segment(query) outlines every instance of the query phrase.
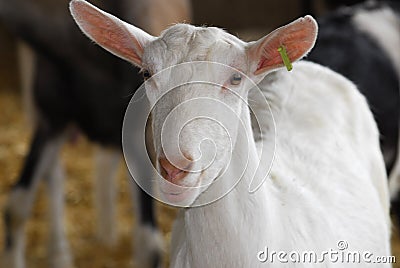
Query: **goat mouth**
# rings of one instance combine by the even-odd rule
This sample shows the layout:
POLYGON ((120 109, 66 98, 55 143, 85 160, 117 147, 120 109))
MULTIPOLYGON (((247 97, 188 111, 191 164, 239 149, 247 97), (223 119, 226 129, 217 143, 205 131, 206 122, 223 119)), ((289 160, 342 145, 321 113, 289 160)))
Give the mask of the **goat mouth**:
MULTIPOLYGON (((202 178, 201 174, 196 181, 197 182, 193 185, 182 185, 171 183, 173 185, 167 185, 167 187, 165 187, 161 186, 160 189, 164 194, 179 195, 191 190, 200 186, 201 184, 202 178), (173 191, 173 187, 174 188, 183 188, 183 190, 179 191, 173 191), (172 191, 170 191, 166 190, 168 189, 172 191)), ((177 189, 174 189, 175 190, 177 189)))
POLYGON ((196 182, 193 186, 189 186, 179 185, 176 184, 170 187, 166 187, 166 188, 161 185, 159 186, 160 191, 164 196, 167 200, 173 203, 176 203, 184 201, 190 197, 192 192, 196 189, 201 185, 202 177, 202 173, 198 178, 196 182), (181 191, 177 191, 177 189, 171 189, 171 188, 175 187, 186 188, 182 190, 181 191))
POLYGON ((160 190, 163 194, 167 195, 178 196, 187 192, 188 191, 189 191, 193 188, 189 188, 181 192, 170 192, 166 191, 161 188, 160 190))
POLYGON ((169 192, 167 192, 162 189, 160 189, 162 193, 166 199, 168 201, 175 204, 178 203, 182 202, 188 199, 194 189, 193 188, 189 188, 179 193, 169 192))

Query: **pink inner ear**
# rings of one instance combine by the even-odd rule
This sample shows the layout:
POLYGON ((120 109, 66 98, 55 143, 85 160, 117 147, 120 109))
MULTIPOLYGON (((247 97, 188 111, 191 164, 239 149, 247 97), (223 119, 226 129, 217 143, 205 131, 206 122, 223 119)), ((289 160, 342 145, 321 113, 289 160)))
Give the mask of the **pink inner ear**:
POLYGON ((278 53, 278 48, 282 45, 286 48, 287 54, 290 60, 293 62, 301 58, 306 55, 308 51, 312 48, 315 42, 317 33, 317 25, 313 18, 309 16, 299 19, 287 25, 277 29, 260 41, 256 43, 256 49, 253 55, 259 59, 256 71, 254 72, 256 75, 284 65, 283 61, 279 52, 278 53))
POLYGON ((74 1, 71 9, 74 16, 82 30, 82 31, 97 43, 114 54, 138 65, 141 65, 141 55, 143 52, 143 48, 140 43, 136 40, 124 25, 124 22, 109 15, 104 14, 102 11, 91 5, 80 1, 74 1))

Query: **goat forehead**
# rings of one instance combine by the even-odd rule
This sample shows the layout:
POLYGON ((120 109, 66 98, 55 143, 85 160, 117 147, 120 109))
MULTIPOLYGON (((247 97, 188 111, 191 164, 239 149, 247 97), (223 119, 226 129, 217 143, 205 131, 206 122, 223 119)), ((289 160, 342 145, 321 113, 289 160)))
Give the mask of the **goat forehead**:
POLYGON ((165 30, 158 39, 154 41, 146 48, 144 58, 144 64, 150 69, 157 72, 164 68, 184 62, 199 61, 217 61, 222 63, 229 64, 228 62, 221 62, 221 60, 227 60, 229 55, 237 55, 244 50, 244 42, 234 36, 227 33, 221 29, 213 27, 197 27, 186 24, 177 24, 165 30))

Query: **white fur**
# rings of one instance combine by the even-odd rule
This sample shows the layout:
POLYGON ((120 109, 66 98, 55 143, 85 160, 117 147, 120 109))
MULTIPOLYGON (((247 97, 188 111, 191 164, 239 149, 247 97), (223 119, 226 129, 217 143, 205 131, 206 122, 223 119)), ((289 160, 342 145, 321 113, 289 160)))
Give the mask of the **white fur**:
MULTIPOLYGON (((389 203, 385 180, 385 172, 382 157, 379 152, 378 133, 371 114, 364 99, 349 81, 327 69, 311 63, 304 62, 295 65, 292 74, 283 70, 271 75, 277 78, 272 84, 268 76, 261 86, 266 92, 275 92, 278 96, 269 102, 277 101, 274 113, 277 119, 277 146, 276 157, 270 177, 258 192, 252 195, 247 192, 248 181, 244 180, 230 193, 222 199, 208 206, 183 210, 174 226, 172 248, 172 267, 258 267, 262 264, 257 261, 256 254, 266 246, 273 250, 314 250, 318 252, 335 247, 338 240, 346 240, 351 250, 370 251, 377 255, 390 255, 390 221, 388 215, 389 203)), ((289 267, 309 267, 310 264, 299 263, 289 267)), ((287 267, 283 264, 269 267, 287 267)), ((351 267, 340 263, 339 267, 351 267)), ((370 267, 390 267, 380 265, 370 267)), ((335 266, 328 263, 326 267, 335 266)))
MULTIPOLYGON (((270 74, 261 86, 272 107, 277 123, 276 160, 269 178, 255 194, 247 193, 251 177, 247 172, 233 191, 221 199, 207 206, 183 210, 174 227, 171 262, 171 267, 256 267, 261 266, 255 255, 266 246, 274 250, 313 250, 318 253, 335 247, 338 241, 346 239, 351 250, 370 251, 377 255, 390 255, 390 234, 389 205, 384 164, 379 148, 379 141, 377 128, 366 102, 351 82, 326 68, 310 63, 295 64, 293 73, 283 70, 270 74)), ((247 70, 246 64, 240 60, 244 52, 242 43, 222 31, 214 29, 195 29, 190 26, 181 25, 170 28, 158 40, 145 47, 143 65, 153 73, 179 62, 198 60, 217 61, 247 70), (170 49, 162 57, 160 52, 164 46, 170 49)), ((160 135, 159 129, 171 108, 188 98, 204 94, 218 98, 216 93, 203 93, 207 89, 193 86, 180 95, 172 94, 157 105, 153 115, 154 136, 160 135)), ((250 164, 254 165, 258 161, 257 146, 253 140, 248 140, 242 135, 238 135, 232 158, 233 163, 219 180, 223 184, 238 175, 242 153, 250 150, 250 164)), ((190 152, 198 144, 196 134, 211 131, 212 126, 201 124, 181 133, 183 149, 190 152)), ((248 131, 251 131, 251 122, 247 105, 238 108, 233 99, 229 104, 238 112, 248 131)), ((147 91, 151 102, 163 89, 163 81, 156 80, 148 85, 147 91)), ((201 200, 205 193, 215 192, 215 185, 211 184, 207 189, 193 194, 188 201, 201 200)), ((215 172, 206 172, 203 180, 209 181, 215 179, 215 172)), ((217 158, 213 166, 218 172, 225 161, 217 158)), ((222 144, 222 135, 213 133, 213 142, 222 144)), ((290 267, 310 267, 307 263, 298 263, 290 267)), ((193 181, 193 175, 188 175, 182 183, 193 181)), ((264 140, 273 140, 272 134, 267 133, 264 140)), ((174 121, 178 126, 181 119, 178 114, 174 121)), ((210 108, 191 106, 193 110, 210 108)), ((156 142, 156 151, 160 153, 160 145, 156 142)), ((194 111, 186 110, 180 114, 194 113, 194 111)), ((328 262, 323 267, 336 266, 328 262)), ((242 95, 241 89, 235 89, 242 95)))

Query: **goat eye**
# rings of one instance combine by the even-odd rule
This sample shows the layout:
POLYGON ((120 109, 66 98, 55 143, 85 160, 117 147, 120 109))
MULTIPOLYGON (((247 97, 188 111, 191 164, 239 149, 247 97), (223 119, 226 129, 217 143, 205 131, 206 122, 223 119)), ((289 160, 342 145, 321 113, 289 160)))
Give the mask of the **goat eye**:
POLYGON ((151 73, 147 70, 144 70, 142 73, 144 80, 146 80, 150 78, 151 77, 151 73))
POLYGON ((231 85, 238 85, 240 84, 242 79, 242 75, 238 73, 236 73, 232 75, 230 81, 231 85))

